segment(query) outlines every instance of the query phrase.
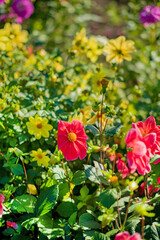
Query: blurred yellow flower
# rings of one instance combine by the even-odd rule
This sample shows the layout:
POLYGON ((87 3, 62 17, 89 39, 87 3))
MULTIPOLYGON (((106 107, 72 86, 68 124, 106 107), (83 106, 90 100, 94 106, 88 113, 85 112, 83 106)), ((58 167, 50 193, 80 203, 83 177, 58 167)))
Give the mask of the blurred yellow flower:
POLYGON ((46 138, 50 137, 49 136, 49 129, 50 131, 53 127, 49 124, 48 123, 48 119, 39 117, 39 116, 37 113, 34 119, 34 117, 29 117, 29 122, 26 123, 29 129, 28 131, 31 135, 35 135, 36 140, 37 139, 40 139, 42 136, 46 138))
POLYGON ((76 36, 72 43, 73 49, 73 50, 77 50, 78 53, 84 53, 86 50, 86 46, 88 42, 88 39, 86 35, 86 31, 85 28, 82 28, 81 31, 76 33, 76 36))
POLYGON ((128 61, 131 61, 132 57, 131 58, 131 53, 135 52, 136 51, 134 46, 134 42, 130 40, 125 40, 127 39, 123 36, 117 37, 119 38, 109 40, 104 48, 104 52, 109 54, 106 58, 107 61, 110 62, 113 60, 115 60, 116 63, 121 63, 124 59, 128 61))
POLYGON ((91 61, 91 62, 95 63, 97 61, 98 57, 98 56, 102 54, 102 48, 101 50, 98 43, 93 36, 91 36, 87 44, 87 50, 86 54, 87 56, 91 61))
POLYGON ((5 32, 7 37, 9 37, 12 43, 13 47, 22 47, 23 45, 23 43, 27 42, 28 38, 28 32, 26 30, 22 30, 22 26, 19 24, 14 23, 10 24, 11 23, 6 23, 4 27, 5 32))
POLYGON ((38 191, 37 193, 37 189, 36 186, 32 184, 28 184, 27 187, 27 193, 29 193, 33 195, 37 195, 38 191))
POLYGON ((84 126, 88 124, 87 119, 89 119, 91 116, 92 107, 90 106, 85 107, 87 108, 81 109, 79 114, 76 113, 78 112, 75 113, 73 117, 69 116, 69 122, 73 122, 71 121, 75 119, 81 121, 83 125, 84 126))
POLYGON ((41 151, 43 150, 39 148, 37 151, 34 151, 34 149, 30 155, 33 157, 32 161, 37 161, 37 165, 39 166, 44 165, 46 167, 48 167, 48 163, 50 160, 50 158, 45 155, 48 153, 41 151))
POLYGON ((105 116, 105 112, 104 114, 103 112, 101 116, 101 110, 99 110, 99 111, 95 113, 95 114, 87 123, 87 124, 91 124, 91 125, 96 123, 97 121, 98 123, 98 125, 102 125, 102 129, 104 129, 104 128, 107 124, 111 124, 113 121, 113 119, 109 119, 105 116))
POLYGON ((7 51, 12 50, 12 45, 9 39, 6 35, 6 33, 4 29, 0 29, 0 51, 7 51))

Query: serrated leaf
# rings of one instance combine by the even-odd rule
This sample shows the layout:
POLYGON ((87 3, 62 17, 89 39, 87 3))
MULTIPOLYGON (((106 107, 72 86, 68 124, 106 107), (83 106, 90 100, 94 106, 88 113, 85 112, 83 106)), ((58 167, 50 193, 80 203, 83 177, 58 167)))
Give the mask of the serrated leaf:
POLYGON ((35 202, 37 201, 36 197, 25 194, 22 195, 17 197, 11 201, 11 209, 12 211, 23 212, 33 213, 34 205, 35 207, 35 202), (33 207, 32 205, 33 202, 33 207))
POLYGON ((47 188, 44 188, 41 192, 37 200, 35 208, 35 216, 41 216, 47 213, 55 206, 58 196, 58 187, 57 185, 55 186, 55 185, 47 188))
POLYGON ((118 194, 116 189, 108 189, 106 190, 100 194, 100 201, 101 205, 102 205, 107 208, 109 209, 117 200, 117 198, 118 194))
POLYGON ((100 184, 100 180, 97 174, 96 169, 96 168, 90 165, 84 165, 86 177, 91 181, 95 183, 100 184))
POLYGON ((80 170, 76 172, 75 172, 73 177, 71 183, 75 185, 81 185, 86 179, 86 175, 84 171, 80 171, 80 170))
POLYGON ((79 225, 85 227, 93 229, 97 229, 101 228, 101 224, 97 222, 95 218, 92 214, 88 213, 85 213, 81 215, 79 219, 79 225))

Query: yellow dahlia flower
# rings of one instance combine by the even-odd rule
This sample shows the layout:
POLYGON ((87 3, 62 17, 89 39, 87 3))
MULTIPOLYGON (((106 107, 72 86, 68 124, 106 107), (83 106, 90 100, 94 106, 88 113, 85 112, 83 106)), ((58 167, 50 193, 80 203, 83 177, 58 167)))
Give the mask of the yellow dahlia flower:
POLYGON ((42 152, 42 149, 39 148, 37 151, 32 151, 31 156, 33 157, 32 161, 37 161, 37 165, 39 166, 44 165, 46 167, 48 167, 48 163, 50 160, 50 158, 46 156, 47 153, 46 152, 42 152))
POLYGON ((49 129, 50 131, 53 127, 49 124, 48 123, 48 119, 44 118, 41 118, 37 113, 34 119, 34 117, 29 117, 29 122, 26 123, 28 128, 29 128, 28 132, 32 135, 36 135, 35 136, 36 139, 40 139, 43 135, 44 138, 48 138, 49 136, 49 129))
POLYGON ((109 40, 104 48, 104 52, 108 54, 106 58, 107 61, 110 62, 113 60, 115 60, 116 63, 121 63, 124 59, 128 61, 131 61, 132 57, 131 58, 131 53, 136 51, 134 46, 134 42, 130 40, 125 40, 127 39, 123 36, 117 37, 119 38, 109 40))

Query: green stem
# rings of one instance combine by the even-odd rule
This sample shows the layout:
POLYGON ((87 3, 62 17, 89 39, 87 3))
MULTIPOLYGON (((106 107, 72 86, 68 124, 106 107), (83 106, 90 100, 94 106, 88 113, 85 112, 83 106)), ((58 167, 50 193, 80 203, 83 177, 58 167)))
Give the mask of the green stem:
POLYGON ((133 195, 131 195, 128 203, 126 212, 125 217, 123 224, 123 230, 125 226, 127 220, 129 207, 131 202, 132 196, 133 195))

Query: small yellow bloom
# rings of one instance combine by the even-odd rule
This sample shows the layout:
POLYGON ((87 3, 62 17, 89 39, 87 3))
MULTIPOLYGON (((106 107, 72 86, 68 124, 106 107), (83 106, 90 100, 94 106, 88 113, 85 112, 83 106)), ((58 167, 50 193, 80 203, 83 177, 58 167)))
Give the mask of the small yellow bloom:
POLYGON ((123 36, 117 37, 119 38, 109 40, 104 48, 104 52, 109 54, 106 58, 107 61, 110 62, 113 60, 115 60, 116 63, 121 63, 124 59, 128 61, 131 61, 132 57, 131 58, 131 53, 135 52, 136 51, 134 46, 134 42, 130 40, 125 40, 127 39, 123 36))
POLYGON ((37 195, 37 190, 36 186, 32 184, 28 184, 27 189, 27 193, 29 193, 33 195, 37 195))
POLYGON ((37 113, 34 119, 34 117, 29 117, 29 122, 27 122, 27 125, 29 129, 28 131, 31 135, 35 135, 36 140, 37 139, 39 139, 43 136, 44 138, 48 138, 49 136, 49 129, 50 131, 53 127, 49 124, 48 123, 48 119, 39 117, 39 116, 37 113))
POLYGON ((39 166, 44 165, 46 167, 48 167, 48 163, 50 160, 50 158, 46 156, 47 153, 46 152, 42 152, 42 149, 39 148, 37 151, 32 151, 31 156, 33 157, 32 161, 37 161, 37 165, 39 166))
POLYGON ((91 36, 88 42, 87 47, 87 51, 86 53, 87 57, 91 60, 91 62, 95 63, 97 61, 98 57, 98 56, 102 54, 102 49, 99 48, 99 46, 98 42, 96 42, 95 38, 92 36, 91 36))
POLYGON ((100 126, 101 124, 102 126, 103 130, 104 128, 107 124, 111 124, 113 121, 113 119, 108 119, 103 112, 101 116, 101 111, 99 111, 95 113, 95 115, 86 123, 93 125, 91 124, 95 124, 95 122, 98 122, 100 126))
POLYGON ((88 38, 86 36, 86 32, 85 28, 82 28, 80 32, 76 33, 76 36, 73 42, 72 43, 73 48, 75 51, 76 49, 78 53, 84 53, 86 51, 86 47, 88 42, 88 38))
POLYGON ((91 116, 92 107, 90 106, 89 106, 85 107, 86 108, 80 110, 80 114, 76 114, 78 113, 76 112, 73 117, 69 116, 69 122, 73 122, 71 121, 75 119, 81 121, 83 125, 83 126, 87 125, 87 118, 88 120, 91 116))

